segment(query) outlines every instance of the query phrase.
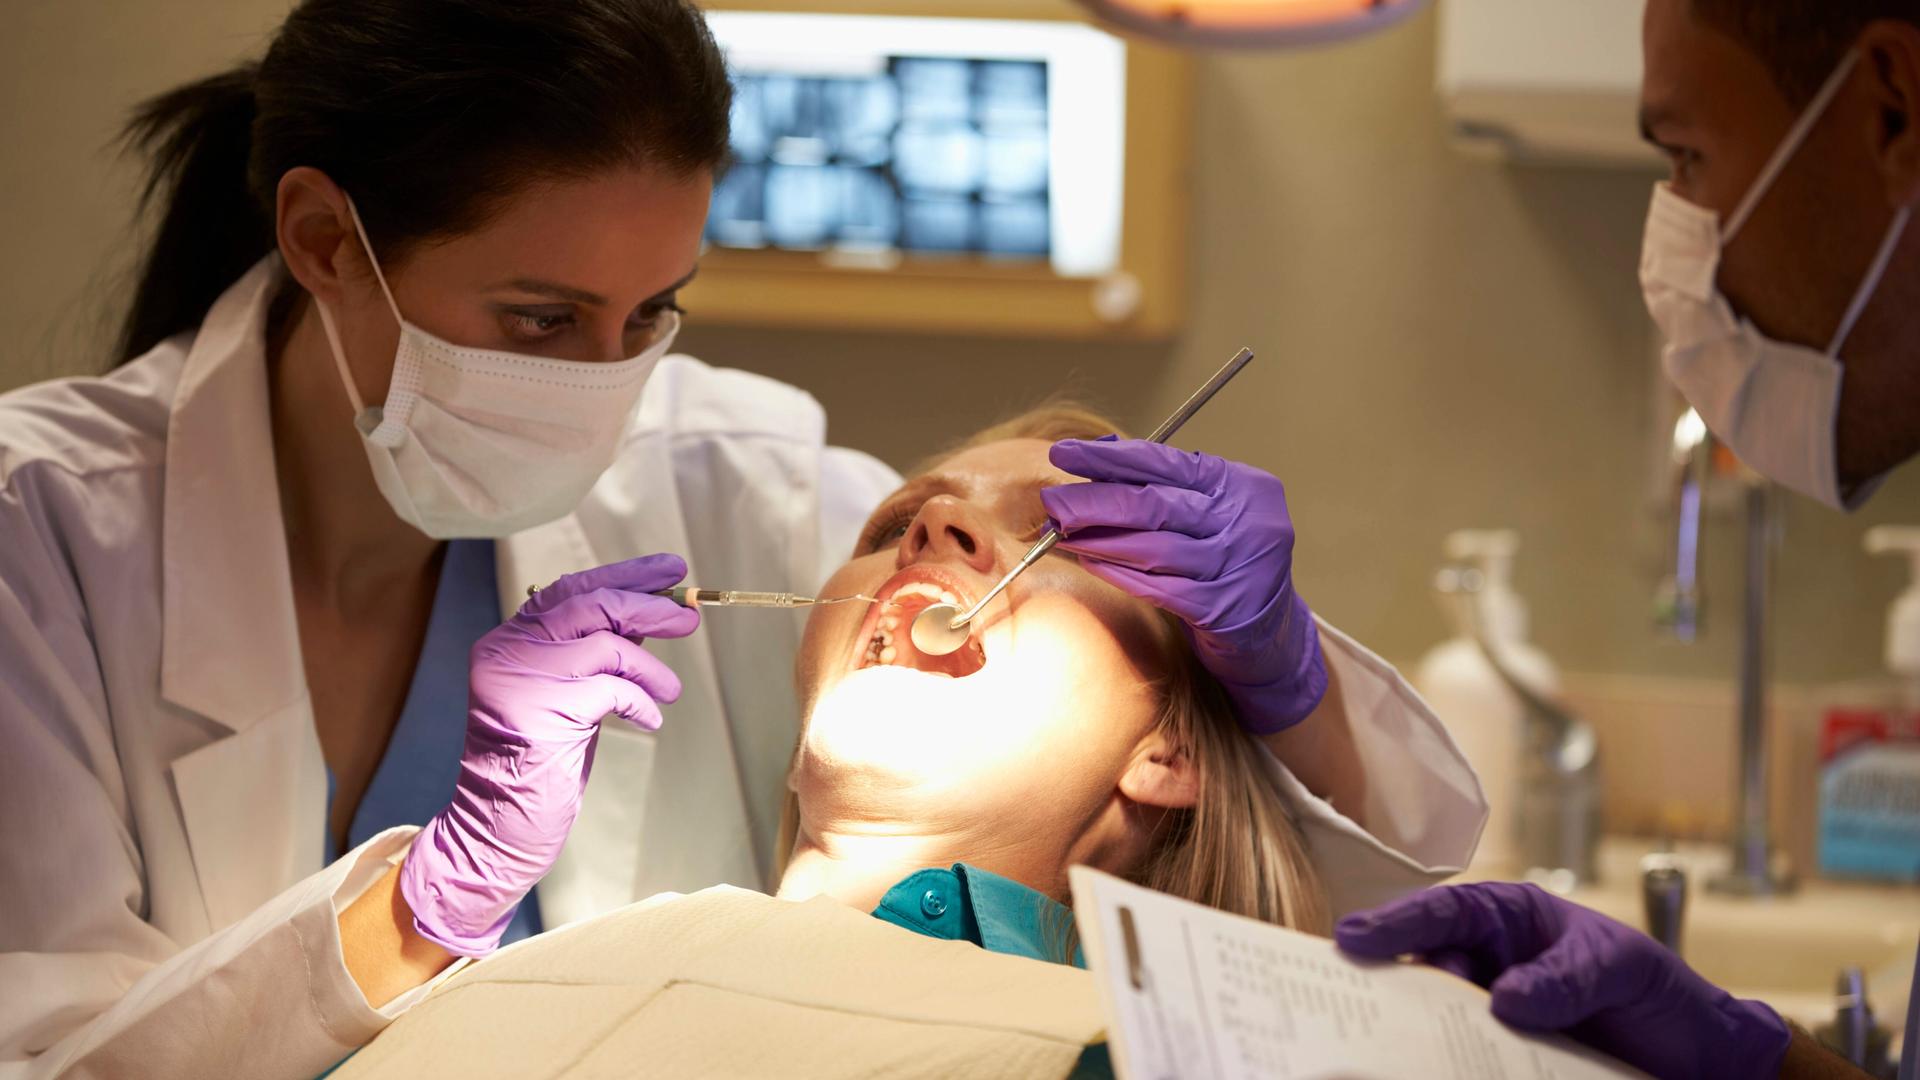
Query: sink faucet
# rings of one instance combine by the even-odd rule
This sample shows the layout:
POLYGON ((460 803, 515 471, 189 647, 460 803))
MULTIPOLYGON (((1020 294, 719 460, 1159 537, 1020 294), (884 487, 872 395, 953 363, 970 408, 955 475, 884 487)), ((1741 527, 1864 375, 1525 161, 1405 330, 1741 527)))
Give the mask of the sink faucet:
POLYGON ((1770 573, 1775 521, 1773 488, 1767 482, 1748 480, 1744 492, 1744 602, 1738 695, 1739 731, 1739 790, 1732 866, 1728 872, 1708 881, 1709 890, 1739 895, 1762 896, 1794 891, 1796 883, 1790 874, 1775 867, 1769 820, 1769 742, 1767 726, 1767 633, 1770 598, 1770 573))
POLYGON ((1675 424, 1670 455, 1675 519, 1672 573, 1663 583, 1657 597, 1657 618, 1680 641, 1691 643, 1697 640, 1701 617, 1700 550, 1705 496, 1712 465, 1712 439, 1698 413, 1688 408, 1675 424))
MULTIPOLYGON (((1709 890, 1736 895, 1763 896, 1793 891, 1794 878, 1776 866, 1769 822, 1769 743, 1767 727, 1768 631, 1771 555, 1775 540, 1775 509, 1772 485, 1742 469, 1732 481, 1739 486, 1742 504, 1744 545, 1743 600, 1738 679, 1738 784, 1731 870, 1708 881, 1709 890)), ((1704 618, 1700 566, 1706 497, 1713 480, 1734 470, 1716 471, 1715 440, 1695 411, 1688 409, 1675 424, 1672 446, 1675 510, 1673 573, 1662 586, 1658 600, 1660 621, 1682 642, 1696 641, 1704 618)))
POLYGON ((1478 595, 1486 585, 1479 568, 1450 567, 1442 571, 1436 583, 1439 592, 1453 601, 1452 612, 1461 632, 1472 640, 1491 669, 1523 706, 1525 718, 1517 805, 1492 811, 1514 815, 1518 819, 1517 842, 1530 880, 1537 878, 1558 892, 1597 880, 1597 853, 1601 822, 1599 745, 1595 729, 1561 702, 1551 699, 1516 673, 1482 622, 1478 595))

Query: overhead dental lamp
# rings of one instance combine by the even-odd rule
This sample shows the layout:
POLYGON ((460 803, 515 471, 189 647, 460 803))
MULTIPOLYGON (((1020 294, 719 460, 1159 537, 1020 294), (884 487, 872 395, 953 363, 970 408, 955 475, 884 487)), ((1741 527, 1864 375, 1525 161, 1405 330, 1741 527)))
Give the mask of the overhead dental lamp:
POLYGON ((1101 20, 1116 28, 1184 45, 1226 47, 1288 47, 1322 44, 1357 37, 1394 25, 1425 6, 1427 0, 1076 0, 1101 20))

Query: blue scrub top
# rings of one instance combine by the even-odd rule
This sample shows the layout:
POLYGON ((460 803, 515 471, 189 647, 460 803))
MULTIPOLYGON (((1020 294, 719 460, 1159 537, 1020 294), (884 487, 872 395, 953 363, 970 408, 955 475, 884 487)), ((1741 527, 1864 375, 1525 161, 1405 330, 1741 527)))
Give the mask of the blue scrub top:
MULTIPOLYGON (((447 545, 426 634, 400 718, 349 827, 348 843, 350 850, 387 828, 403 824, 423 825, 451 801, 460 767, 465 735, 469 652, 480 637, 499 624, 493 540, 452 540, 447 545)), ((505 946, 542 930, 537 895, 530 893, 517 910, 501 941, 505 946)), ((326 861, 331 864, 339 855, 327 830, 326 861)), ((328 798, 331 805, 334 778, 328 773, 328 798)))

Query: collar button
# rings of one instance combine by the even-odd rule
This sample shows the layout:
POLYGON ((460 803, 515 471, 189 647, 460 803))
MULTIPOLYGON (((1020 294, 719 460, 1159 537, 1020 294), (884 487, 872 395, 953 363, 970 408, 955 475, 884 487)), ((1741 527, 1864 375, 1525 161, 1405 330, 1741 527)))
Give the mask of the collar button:
POLYGON ((921 898, 920 906, 924 914, 931 918, 939 918, 947 911, 947 903, 945 899, 937 890, 928 889, 921 898))

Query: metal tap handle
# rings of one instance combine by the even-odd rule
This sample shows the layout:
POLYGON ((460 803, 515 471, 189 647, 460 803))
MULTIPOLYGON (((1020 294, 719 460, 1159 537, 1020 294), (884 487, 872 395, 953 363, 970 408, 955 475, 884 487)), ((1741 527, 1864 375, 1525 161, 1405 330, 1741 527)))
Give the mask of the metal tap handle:
POLYGON ((1678 956, 1682 954, 1682 936, 1688 897, 1688 885, 1685 871, 1677 862, 1650 855, 1643 863, 1642 892, 1648 934, 1678 956))

